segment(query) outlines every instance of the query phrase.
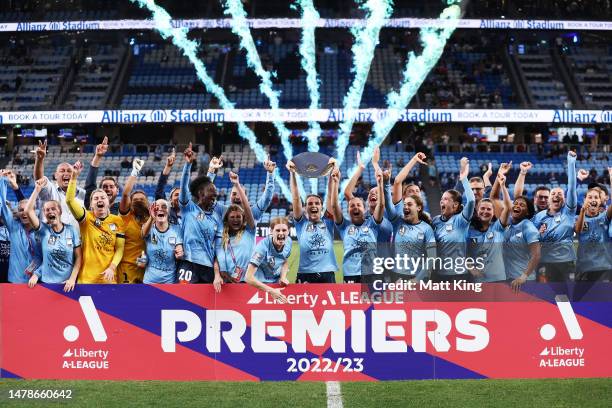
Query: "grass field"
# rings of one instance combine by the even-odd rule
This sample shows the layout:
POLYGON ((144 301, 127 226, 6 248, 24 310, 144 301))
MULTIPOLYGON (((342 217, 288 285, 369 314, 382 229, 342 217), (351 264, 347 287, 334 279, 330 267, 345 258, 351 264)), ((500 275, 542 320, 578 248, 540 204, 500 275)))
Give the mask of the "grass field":
MULTIPOLYGON (((299 254, 300 252, 298 243, 295 241, 293 242, 292 251, 289 260, 290 269, 288 277, 290 282, 295 282, 295 280, 299 263, 299 254)), ((339 270, 336 273, 336 282, 339 283, 343 282, 342 268, 343 250, 343 245, 341 241, 334 241, 334 250, 339 270)))
MULTIPOLYGON (((324 383, 280 382, 246 383, 211 382, 164 382, 152 381, 142 382, 84 381, 0 380, 0 407, 56 406, 61 405, 119 407, 242 407, 326 407, 326 388, 324 383), (10 389, 56 390, 67 389, 73 390, 73 399, 61 401, 8 400, 10 389)), ((609 407, 612 399, 612 379, 536 380, 444 380, 367 383, 342 383, 342 390, 344 407, 383 407, 388 408, 413 406, 420 407, 508 407, 517 408, 536 404, 543 407, 609 407)))

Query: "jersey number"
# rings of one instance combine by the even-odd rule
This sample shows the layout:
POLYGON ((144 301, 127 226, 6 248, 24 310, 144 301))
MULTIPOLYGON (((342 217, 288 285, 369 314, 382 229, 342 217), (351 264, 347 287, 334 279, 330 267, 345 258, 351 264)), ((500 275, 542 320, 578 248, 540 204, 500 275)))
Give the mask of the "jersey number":
POLYGON ((191 281, 192 275, 192 271, 183 269, 180 269, 179 272, 179 281, 191 281))

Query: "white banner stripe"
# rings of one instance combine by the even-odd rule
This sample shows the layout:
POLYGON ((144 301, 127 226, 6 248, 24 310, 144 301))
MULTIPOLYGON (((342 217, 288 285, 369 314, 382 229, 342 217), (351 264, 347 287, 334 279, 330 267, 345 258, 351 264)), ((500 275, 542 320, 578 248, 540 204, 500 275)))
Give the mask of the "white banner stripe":
MULTIPOLYGON (((27 22, 14 22, 0 23, 0 32, 72 31, 95 30, 154 30, 154 23, 150 20, 140 20, 126 19, 124 20, 90 20, 27 22)), ((526 30, 585 30, 612 31, 612 21, 587 21, 522 19, 518 20, 502 19, 461 19, 458 24, 458 29, 493 29, 526 30)), ((387 20, 385 26, 395 28, 415 28, 432 27, 441 28, 449 24, 449 20, 441 19, 411 18, 392 18, 387 20)), ((217 28, 226 29, 231 27, 231 19, 177 19, 172 21, 173 27, 184 27, 190 29, 212 29, 217 28)), ((265 19, 246 19, 250 28, 301 28, 301 18, 267 18, 265 19)), ((365 19, 331 19, 321 18, 316 22, 316 27, 327 28, 349 28, 364 25, 365 19)))
MULTIPOLYGON (((30 111, 0 112, 0 125, 49 124, 77 124, 81 123, 106 124, 140 124, 163 123, 188 124, 193 123, 270 122, 276 121, 289 122, 341 122, 350 112, 343 109, 236 109, 232 110, 212 109, 137 109, 135 110, 92 110, 70 111, 30 111)), ((406 109, 400 111, 399 122, 427 123, 550 123, 592 125, 612 123, 612 110, 566 110, 492 109, 406 109)), ((377 121, 389 114, 389 109, 358 109, 356 122, 369 123, 377 121)))
POLYGON ((91 296, 79 296, 79 302, 88 325, 93 337, 96 342, 105 342, 107 339, 107 335, 103 326, 99 315, 96 309, 91 296))

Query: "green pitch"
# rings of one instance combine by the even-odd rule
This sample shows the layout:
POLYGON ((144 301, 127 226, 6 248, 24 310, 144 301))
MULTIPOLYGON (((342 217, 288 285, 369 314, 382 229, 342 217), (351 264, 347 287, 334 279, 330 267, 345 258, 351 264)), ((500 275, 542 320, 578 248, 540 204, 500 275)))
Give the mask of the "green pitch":
MULTIPOLYGON (((72 406, 127 407, 250 407, 326 407, 326 388, 324 383, 278 382, 248 383, 209 382, 105 381, 84 381, 4 380, 0 381, 0 407, 72 406), (70 389, 73 396, 72 400, 54 401, 9 399, 9 389, 53 390, 70 389)), ((343 404, 345 408, 404 407, 505 407, 516 408, 526 406, 557 407, 608 407, 612 397, 612 379, 526 380, 442 380, 363 383, 342 383, 343 404)))

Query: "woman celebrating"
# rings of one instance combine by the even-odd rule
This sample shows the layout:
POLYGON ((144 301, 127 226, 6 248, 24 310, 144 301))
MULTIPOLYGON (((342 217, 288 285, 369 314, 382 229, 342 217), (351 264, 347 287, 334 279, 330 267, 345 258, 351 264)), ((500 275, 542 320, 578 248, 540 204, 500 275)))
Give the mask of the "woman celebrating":
POLYGON ((144 163, 144 160, 134 159, 132 164, 133 168, 130 176, 127 180, 123 190, 121 200, 119 206, 119 213, 123 223, 123 227, 125 234, 125 245, 123 257, 117 269, 117 273, 118 281, 122 283, 142 283, 145 269, 138 266, 137 260, 141 254, 145 249, 145 242, 141 234, 142 228, 144 224, 149 218, 149 203, 145 192, 140 190, 132 191, 140 171, 144 163))
POLYGON ((74 164, 66 196, 67 204, 72 214, 79 223, 83 250, 83 260, 81 270, 78 276, 78 283, 116 283, 116 269, 123 256, 125 237, 123 231, 123 224, 121 218, 110 213, 110 208, 108 196, 102 189, 97 189, 92 192, 90 198, 90 210, 86 210, 76 198, 76 181, 84 166, 79 161, 74 164))
POLYGON ((606 247, 608 242, 606 237, 608 232, 609 225, 612 218, 612 206, 609 206, 605 212, 600 212, 601 202, 601 197, 600 193, 597 189, 593 188, 588 190, 575 227, 575 231, 578 236, 579 244, 578 249, 576 275, 576 281, 589 281, 591 282, 601 280, 607 276, 608 271, 612 270, 612 260, 606 247))
POLYGON ((343 274, 345 283, 362 283, 362 271, 366 271, 371 274, 373 259, 376 253, 378 235, 383 218, 385 201, 383 187, 383 174, 381 169, 376 171, 377 189, 377 196, 381 198, 376 200, 376 206, 372 215, 366 218, 366 211, 364 201, 358 197, 354 197, 348 202, 350 219, 344 218, 338 199, 338 191, 340 180, 340 173, 337 167, 331 172, 331 189, 328 195, 329 205, 334 215, 335 225, 343 241, 344 252, 343 257, 343 274))
POLYGON ((239 181, 239 177, 236 173, 230 172, 229 177, 237 192, 240 200, 243 205, 231 204, 228 208, 223 218, 223 227, 222 236, 216 240, 216 250, 215 277, 214 283, 216 291, 220 291, 223 282, 244 282, 245 278, 245 274, 255 246, 255 223, 250 204, 244 190, 239 181))
POLYGON ((542 242, 542 250, 541 265, 544 269, 544 273, 541 279, 547 282, 564 282, 568 280, 570 275, 575 269, 576 256, 573 241, 576 217, 577 196, 576 185, 576 152, 569 151, 567 157, 568 192, 566 202, 563 191, 560 187, 553 188, 550 192, 548 209, 537 213, 533 219, 533 224, 540 233, 540 242, 542 242))
POLYGON ((466 245, 469 227, 475 204, 475 197, 467 179, 469 171, 469 160, 465 157, 460 160, 460 168, 459 179, 464 189, 467 203, 462 207, 462 195, 456 190, 448 190, 443 193, 440 203, 441 215, 435 217, 432 222, 437 245, 437 254, 443 261, 443 266, 436 271, 431 278, 435 281, 471 280, 471 275, 463 265, 457 265, 460 259, 462 263, 466 257, 466 245))
POLYGON ((279 283, 284 286, 288 286, 287 274, 289 267, 288 259, 290 255, 292 246, 292 241, 289 236, 289 222, 287 218, 283 217, 273 218, 270 224, 271 235, 259 242, 256 247, 249 263, 246 274, 246 282, 250 285, 270 294, 271 297, 281 303, 287 303, 287 299, 278 288, 272 288, 267 284, 274 283, 279 283))
POLYGON ((528 280, 534 280, 535 276, 534 272, 537 267, 540 260, 540 251, 539 234, 533 223, 530 221, 533 216, 534 208, 530 200, 523 196, 518 196, 513 202, 510 221, 508 226, 504 233, 504 249, 503 253, 504 257, 506 278, 510 281, 513 289, 518 291, 521 285, 528 280), (529 257, 525 256, 529 253, 529 257))
POLYGON ((495 206, 493 200, 489 198, 485 198, 481 199, 477 206, 476 216, 469 231, 469 255, 475 259, 480 259, 485 268, 480 269, 476 268, 469 270, 474 276, 476 282, 501 282, 506 280, 503 255, 504 230, 508 223, 509 212, 512 205, 508 190, 505 185, 506 179, 504 175, 499 174, 496 181, 499 185, 502 191, 504 200, 499 219, 495 219, 495 206))
POLYGON ((77 277, 81 266, 82 252, 79 234, 71 224, 63 224, 61 217, 62 210, 60 204, 53 199, 43 203, 43 213, 47 223, 41 223, 35 211, 35 204, 40 192, 47 186, 48 179, 44 177, 36 181, 35 188, 26 205, 25 212, 33 229, 37 234, 42 246, 42 264, 33 274, 28 283, 29 287, 34 287, 39 280, 45 283, 64 283, 64 291, 68 292, 74 289, 77 277))
MULTIPOLYGON (((436 243, 433 229, 430 224, 430 220, 424 210, 424 204, 420 196, 414 195, 410 195, 403 200, 403 206, 402 213, 398 213, 395 206, 391 203, 390 197, 390 193, 387 187, 385 193, 387 199, 385 202, 387 211, 390 215, 390 218, 394 228, 394 245, 396 254, 405 255, 413 259, 424 259, 428 258, 432 259, 436 257, 436 243)), ((423 280, 429 278, 431 268, 426 264, 421 263, 412 270, 398 270, 391 272, 391 281, 406 280, 423 280)))
POLYGON ((146 255, 147 264, 145 269, 143 282, 149 284, 177 283, 176 271, 177 259, 182 258, 183 254, 182 236, 179 225, 169 223, 170 204, 165 199, 159 199, 151 205, 149 217, 142 227, 141 234, 146 246, 146 255))

